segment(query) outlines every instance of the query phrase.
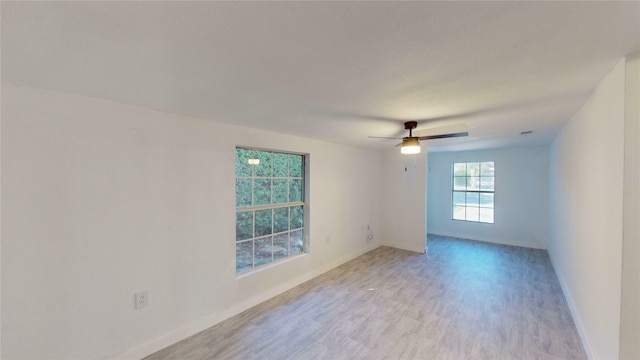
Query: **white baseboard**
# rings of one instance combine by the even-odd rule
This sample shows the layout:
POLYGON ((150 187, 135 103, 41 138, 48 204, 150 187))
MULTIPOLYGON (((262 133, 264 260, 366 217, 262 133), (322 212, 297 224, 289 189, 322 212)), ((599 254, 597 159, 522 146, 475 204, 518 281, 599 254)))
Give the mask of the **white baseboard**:
POLYGON ((223 311, 217 312, 204 317, 170 332, 157 338, 138 345, 131 349, 112 358, 114 360, 136 360, 141 359, 165 348, 177 342, 194 335, 215 325, 250 308, 274 297, 290 289, 324 273, 355 258, 379 247, 382 244, 373 244, 355 252, 348 254, 309 273, 298 277, 266 292, 249 299, 223 311))
POLYGON ((467 234, 459 234, 443 232, 429 232, 429 235, 444 236, 465 239, 486 242, 498 244, 515 246, 538 249, 547 250, 546 244, 535 243, 533 242, 519 242, 517 243, 513 241, 503 239, 489 238, 484 238, 467 234))
POLYGON ((423 254, 426 253, 426 245, 418 246, 406 245, 408 244, 389 243, 383 242, 381 245, 400 249, 405 250, 411 251, 423 254))
POLYGON ((549 256, 553 267, 561 287, 578 332, 588 359, 596 359, 594 352, 584 327, 582 319, 578 311, 572 296, 566 283, 561 275, 557 270, 558 268, 554 259, 551 253, 549 251, 549 256))

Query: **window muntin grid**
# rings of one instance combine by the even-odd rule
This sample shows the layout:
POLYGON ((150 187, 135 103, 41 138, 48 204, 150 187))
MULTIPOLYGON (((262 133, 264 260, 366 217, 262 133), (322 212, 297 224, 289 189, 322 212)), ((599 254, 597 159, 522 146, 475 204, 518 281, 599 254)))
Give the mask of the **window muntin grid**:
POLYGON ((464 221, 488 223, 494 223, 495 187, 495 162, 482 162, 454 163, 452 170, 452 219, 464 221))
POLYGON ((305 156, 300 154, 236 147, 236 272, 241 272, 290 256, 296 255, 306 251, 304 238, 305 228, 305 156), (250 165, 248 159, 260 159, 259 165, 250 165))

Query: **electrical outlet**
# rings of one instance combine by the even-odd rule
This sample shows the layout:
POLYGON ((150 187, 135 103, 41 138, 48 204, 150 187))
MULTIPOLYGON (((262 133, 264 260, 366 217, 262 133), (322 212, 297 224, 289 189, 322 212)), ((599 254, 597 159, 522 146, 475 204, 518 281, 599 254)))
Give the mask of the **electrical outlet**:
POLYGON ((139 309, 145 307, 149 305, 149 294, 148 290, 145 290, 135 293, 135 309, 139 309))
POLYGON ((369 224, 367 224, 367 230, 366 243, 370 243, 374 238, 373 232, 369 224))

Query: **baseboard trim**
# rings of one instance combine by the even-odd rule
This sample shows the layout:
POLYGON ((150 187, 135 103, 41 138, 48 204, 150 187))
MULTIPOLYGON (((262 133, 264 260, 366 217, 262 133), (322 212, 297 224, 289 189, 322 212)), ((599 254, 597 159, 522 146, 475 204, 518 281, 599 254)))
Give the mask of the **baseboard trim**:
POLYGON ((524 243, 516 243, 511 241, 498 239, 489 238, 489 239, 480 238, 476 236, 470 236, 466 234, 458 234, 443 232, 439 232, 435 233, 429 232, 429 235, 442 236, 472 240, 491 243, 498 244, 516 246, 537 249, 547 250, 547 247, 543 244, 526 242, 524 243))
POLYGON ((423 254, 427 253, 426 252, 426 245, 424 245, 420 247, 405 245, 406 244, 388 243, 384 242, 380 245, 399 249, 406 250, 423 254))
POLYGON ((557 278, 561 287, 571 313, 579 335, 581 339, 583 347, 588 358, 589 359, 597 359, 594 352, 585 329, 582 319, 578 311, 572 296, 568 288, 564 279, 561 275, 557 270, 556 262, 551 252, 548 252, 550 260, 557 278))
POLYGON ((227 319, 293 288, 353 259, 377 248, 383 244, 374 244, 346 255, 311 272, 293 279, 271 290, 251 298, 224 311, 217 312, 199 319, 159 337, 136 346, 110 359, 114 360, 138 360, 155 353, 173 344, 205 330, 227 319))

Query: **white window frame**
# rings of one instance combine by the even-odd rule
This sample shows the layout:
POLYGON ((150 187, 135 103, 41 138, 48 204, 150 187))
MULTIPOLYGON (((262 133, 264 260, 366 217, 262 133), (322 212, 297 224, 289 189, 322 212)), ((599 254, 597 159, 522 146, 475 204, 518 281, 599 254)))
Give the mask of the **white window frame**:
POLYGON ((255 166, 251 166, 251 176, 238 176, 237 162, 236 166, 236 234, 235 238, 236 250, 236 274, 245 273, 257 268, 270 265, 289 258, 303 254, 308 252, 307 236, 308 218, 308 208, 306 199, 308 198, 308 154, 285 151, 244 146, 236 146, 235 156, 237 159, 238 149, 256 152, 264 152, 291 155, 301 157, 301 176, 291 176, 291 162, 288 163, 288 176, 274 176, 274 162, 272 157, 271 166, 271 176, 256 176, 255 166), (254 205, 255 193, 255 180, 264 180, 271 179, 271 196, 270 203, 254 205), (252 220, 253 228, 251 237, 238 240, 238 214, 252 212, 252 220), (256 235, 256 213, 262 210, 271 210, 271 233, 264 235, 256 235), (238 179, 251 179, 251 205, 243 206, 238 206, 237 192, 238 188, 238 179), (271 260, 258 263, 256 256, 256 242, 271 239, 271 260), (287 202, 274 203, 274 180, 282 180, 287 178, 287 202), (276 209, 289 208, 287 230, 275 232, 275 225, 276 209), (240 245, 251 243, 251 266, 242 266, 239 262, 240 245), (276 258, 276 252, 275 241, 277 236, 287 235, 287 254, 276 258), (292 180, 298 180, 301 185, 301 201, 289 201, 292 180), (292 216, 292 209, 302 207, 302 227, 291 228, 292 216), (292 234, 297 236, 296 245, 292 253, 292 234), (299 241, 302 242, 300 252, 298 249, 299 241))
POLYGON ((460 221, 476 223, 491 224, 495 223, 495 161, 473 161, 471 162, 456 162, 452 164, 452 169, 451 174, 452 184, 451 211, 452 221, 460 221), (483 163, 492 163, 493 173, 491 176, 482 176, 481 170, 483 163), (470 164, 478 164, 478 176, 469 176, 467 169, 470 164), (483 206, 481 199, 483 194, 490 194, 492 200, 490 206, 483 206), (491 209, 491 217, 490 221, 483 221, 482 213, 482 209, 491 209), (465 176, 455 174, 456 165, 465 164, 465 176), (474 178, 477 177, 479 181, 477 189, 473 188, 469 190, 469 178, 474 178), (482 178, 491 178, 491 189, 482 189, 482 178), (464 190, 460 188, 456 188, 456 179, 465 177, 465 186, 464 190), (466 218, 462 219, 456 216, 456 209, 464 208, 466 218), (464 205, 460 205, 456 200, 456 194, 464 193, 464 205), (469 193, 473 196, 477 195, 478 199, 478 206, 473 203, 469 204, 469 193), (477 220, 471 217, 468 210, 477 208, 478 212, 477 220))

